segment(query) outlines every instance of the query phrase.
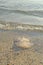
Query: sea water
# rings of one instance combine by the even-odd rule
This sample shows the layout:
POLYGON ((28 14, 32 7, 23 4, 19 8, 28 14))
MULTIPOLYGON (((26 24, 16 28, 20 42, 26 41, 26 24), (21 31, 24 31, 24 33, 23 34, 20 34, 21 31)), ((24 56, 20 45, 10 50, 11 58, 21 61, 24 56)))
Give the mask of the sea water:
POLYGON ((13 22, 26 23, 33 25, 43 25, 43 1, 41 0, 36 0, 38 1, 34 0, 0 0, 0 21, 5 21, 10 22, 8 21, 13 22))
MULTIPOLYGON (((0 0, 0 21, 11 22, 21 23, 35 25, 39 25, 43 26, 43 6, 43 1, 39 0, 35 1, 33 0, 0 0)), ((42 31, 33 31, 35 30, 31 31, 27 30, 29 31, 19 30, 12 31, 14 30, 10 31, 7 31, 0 30, 0 34, 2 31, 3 36, 6 31, 6 35, 8 32, 9 34, 8 35, 12 33, 13 33, 12 36, 15 32, 16 35, 21 36, 25 36, 30 37, 31 40, 34 45, 35 43, 34 49, 35 47, 35 50, 41 53, 42 52, 43 54, 43 27, 42 28, 41 27, 42 31), (4 32, 4 33, 3 34, 3 32, 4 32)), ((40 29, 38 26, 39 30, 40 30, 40 29)), ((1 40, 1 36, 0 38, 1 40)))

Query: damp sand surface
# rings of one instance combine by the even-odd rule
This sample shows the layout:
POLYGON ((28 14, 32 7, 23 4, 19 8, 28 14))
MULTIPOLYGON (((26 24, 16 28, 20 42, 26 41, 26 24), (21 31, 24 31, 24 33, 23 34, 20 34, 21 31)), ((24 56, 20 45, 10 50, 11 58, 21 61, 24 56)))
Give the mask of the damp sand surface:
MULTIPOLYGON (((22 31, 18 30, 20 31, 14 30, 16 31, 11 31, 5 30, 7 31, 1 30, 0 31, 0 65, 43 65, 43 32, 41 32, 35 31, 37 32, 33 31, 35 32, 31 31, 27 31, 26 33, 26 31, 22 31), (17 46, 16 47, 14 41, 17 42, 18 38, 23 38, 21 37, 28 38, 33 45, 30 47, 26 49, 27 48, 21 48, 17 46), (18 61, 18 59, 19 59, 19 60, 18 61)), ((28 40, 27 39, 27 41, 28 41, 28 40)))

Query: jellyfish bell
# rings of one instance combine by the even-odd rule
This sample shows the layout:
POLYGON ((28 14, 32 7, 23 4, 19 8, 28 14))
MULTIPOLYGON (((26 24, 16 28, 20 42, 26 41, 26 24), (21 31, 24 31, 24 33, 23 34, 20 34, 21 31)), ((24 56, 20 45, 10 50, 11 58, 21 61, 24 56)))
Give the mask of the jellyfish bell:
POLYGON ((19 38, 18 40, 20 41, 15 43, 15 44, 17 47, 24 48, 29 48, 33 45, 28 38, 22 37, 24 38, 19 38))

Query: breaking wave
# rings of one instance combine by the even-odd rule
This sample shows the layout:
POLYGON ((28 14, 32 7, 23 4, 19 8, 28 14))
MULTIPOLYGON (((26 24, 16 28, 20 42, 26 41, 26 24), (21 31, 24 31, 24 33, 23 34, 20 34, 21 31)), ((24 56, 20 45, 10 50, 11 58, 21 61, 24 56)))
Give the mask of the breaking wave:
POLYGON ((17 26, 16 29, 21 30, 32 30, 43 31, 43 26, 38 25, 40 26, 34 25, 26 25, 28 26, 25 25, 23 26, 17 26))

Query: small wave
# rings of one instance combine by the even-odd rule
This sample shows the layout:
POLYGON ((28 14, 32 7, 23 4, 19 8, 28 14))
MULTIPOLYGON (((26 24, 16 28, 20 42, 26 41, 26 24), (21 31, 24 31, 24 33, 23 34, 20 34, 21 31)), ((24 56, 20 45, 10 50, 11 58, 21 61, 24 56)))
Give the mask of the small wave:
POLYGON ((0 10, 6 12, 4 11, 11 13, 16 13, 26 15, 30 15, 39 17, 43 17, 43 10, 31 10, 27 11, 23 10, 17 10, 11 9, 4 7, 1 8, 0 6, 0 10))
POLYGON ((0 22, 0 28, 3 28, 1 29, 5 28, 10 30, 11 28, 11 30, 15 29, 20 30, 36 30, 43 31, 43 25, 34 25, 30 24, 32 25, 28 24, 16 23, 10 23, 10 21, 7 25, 7 23, 0 22))
POLYGON ((27 26, 29 25, 25 26, 17 26, 16 29, 23 30, 32 30, 43 31, 43 26, 41 26, 31 25, 27 26))

